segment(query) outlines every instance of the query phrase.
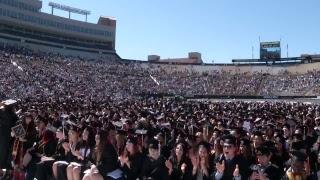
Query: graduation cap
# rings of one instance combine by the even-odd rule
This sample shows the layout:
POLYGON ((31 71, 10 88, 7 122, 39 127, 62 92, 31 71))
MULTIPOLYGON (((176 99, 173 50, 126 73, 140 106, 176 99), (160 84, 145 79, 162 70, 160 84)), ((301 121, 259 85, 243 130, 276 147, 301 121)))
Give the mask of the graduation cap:
POLYGON ((36 119, 36 122, 41 123, 39 122, 43 122, 46 126, 48 123, 48 119, 41 116, 39 114, 36 119))
POLYGON ((143 129, 137 129, 135 132, 135 134, 142 135, 146 135, 148 131, 143 129))
POLYGON ((148 147, 152 149, 159 149, 159 141, 155 139, 151 139, 149 142, 149 143, 148 147))
POLYGON ((7 99, 9 100, 2 101, 0 104, 0 109, 2 109, 6 106, 11 106, 16 104, 17 102, 18 101, 11 99, 7 99))
POLYGON ((254 130, 253 135, 261 137, 263 136, 263 133, 260 131, 255 131, 254 130))
POLYGON ((131 143, 135 145, 137 145, 138 141, 137 137, 131 136, 130 135, 127 139, 127 143, 131 143))
POLYGON ((81 131, 81 127, 77 124, 75 124, 77 123, 70 120, 68 120, 67 122, 66 120, 66 124, 68 128, 68 129, 73 131, 80 132, 81 131))
POLYGON ((269 156, 271 153, 270 148, 264 145, 257 147, 256 150, 256 154, 257 156, 261 155, 265 155, 269 156))
POLYGON ((300 133, 294 133, 292 136, 292 137, 297 139, 298 140, 303 140, 303 135, 300 133))
POLYGON ((205 141, 201 141, 198 145, 198 148, 201 146, 205 147, 209 152, 211 148, 211 144, 205 141))
POLYGON ((302 162, 302 163, 306 161, 307 157, 308 157, 307 154, 304 153, 300 151, 294 150, 295 151, 291 151, 290 153, 292 161, 297 161, 302 162))
POLYGON ((249 147, 251 145, 251 141, 247 139, 243 138, 241 139, 240 140, 240 146, 244 146, 249 147))
POLYGON ((306 145, 305 145, 304 141, 300 141, 296 142, 292 142, 291 148, 293 149, 291 150, 295 150, 299 151, 303 149, 306 149, 306 145))
POLYGON ((112 123, 115 127, 120 128, 122 128, 124 123, 121 121, 113 121, 112 123))
POLYGON ((225 143, 223 144, 229 144, 237 146, 236 145, 236 138, 234 136, 230 135, 226 135, 222 137, 223 142, 225 143))

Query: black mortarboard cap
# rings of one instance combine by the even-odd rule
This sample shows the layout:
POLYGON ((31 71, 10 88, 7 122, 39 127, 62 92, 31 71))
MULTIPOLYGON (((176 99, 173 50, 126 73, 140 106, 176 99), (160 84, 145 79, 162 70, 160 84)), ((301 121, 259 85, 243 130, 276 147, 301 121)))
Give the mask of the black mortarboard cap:
POLYGON ((159 149, 159 141, 158 141, 155 139, 151 139, 149 142, 149 146, 148 147, 152 149, 159 149))
POLYGON ((226 144, 236 145, 236 138, 234 136, 230 135, 225 135, 224 137, 223 135, 223 139, 222 137, 224 144, 226 144))
POLYGON ((250 140, 243 138, 240 140, 240 145, 245 146, 250 146, 251 142, 250 140))
POLYGON ((269 148, 269 147, 263 145, 261 146, 256 148, 256 154, 259 155, 267 155, 267 156, 271 154, 271 152, 269 148))
POLYGON ((132 136, 131 136, 127 138, 127 142, 130 143, 131 143, 135 145, 138 143, 138 139, 136 137, 132 136))
POLYGON ((295 151, 291 151, 290 154, 293 161, 298 160, 296 161, 305 162, 308 156, 304 153, 303 152, 294 150, 295 151))
POLYGON ((201 141, 198 145, 198 149, 200 146, 204 146, 208 151, 210 151, 210 147, 211 147, 210 143, 209 143, 205 141, 201 141))

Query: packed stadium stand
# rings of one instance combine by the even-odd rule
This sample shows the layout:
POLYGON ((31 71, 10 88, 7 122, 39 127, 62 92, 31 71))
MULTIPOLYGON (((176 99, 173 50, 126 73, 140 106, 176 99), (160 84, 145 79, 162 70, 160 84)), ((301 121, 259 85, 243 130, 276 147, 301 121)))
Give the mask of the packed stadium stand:
MULTIPOLYGON (((305 55, 300 57, 268 60, 255 59, 249 60, 234 60, 232 64, 204 64, 199 52, 191 52, 187 58, 169 59, 162 59, 157 55, 149 55, 149 61, 140 61, 120 58, 115 51, 116 20, 101 16, 97 24, 73 20, 41 12, 42 2, 37 0, 0 0, 0 180, 163 180, 268 180, 320 180, 320 108, 318 95, 320 94, 320 67, 319 56, 305 55), (292 98, 311 98, 299 101, 295 99, 278 101, 281 97, 292 98), (241 96, 248 100, 239 100, 241 96)), ((89 12, 69 7, 53 4, 54 6, 87 14, 89 12)))

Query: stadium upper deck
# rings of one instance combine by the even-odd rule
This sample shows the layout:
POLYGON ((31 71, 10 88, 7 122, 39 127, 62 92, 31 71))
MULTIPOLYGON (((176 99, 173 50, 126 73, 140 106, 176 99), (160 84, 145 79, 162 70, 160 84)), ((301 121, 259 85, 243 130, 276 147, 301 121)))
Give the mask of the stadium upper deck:
POLYGON ((7 44, 23 45, 35 50, 52 51, 70 55, 83 55, 95 53, 100 56, 108 56, 113 57, 115 54, 115 45, 116 21, 113 19, 101 16, 97 24, 89 23, 65 18, 41 12, 42 2, 37 0, 0 0, 0 42, 7 44))

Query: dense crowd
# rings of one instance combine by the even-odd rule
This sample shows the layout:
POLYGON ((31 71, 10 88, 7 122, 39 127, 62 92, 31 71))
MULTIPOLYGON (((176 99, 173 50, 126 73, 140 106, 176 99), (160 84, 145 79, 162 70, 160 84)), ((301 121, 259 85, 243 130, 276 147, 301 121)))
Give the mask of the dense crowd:
POLYGON ((19 101, 3 101, 0 105, 0 175, 3 179, 30 180, 58 179, 79 180, 111 179, 198 180, 214 179, 221 180, 259 179, 264 180, 293 180, 320 179, 320 106, 315 104, 280 102, 222 102, 188 101, 180 97, 168 98, 140 97, 138 93, 170 93, 180 95, 205 94, 238 94, 245 95, 289 93, 299 94, 317 86, 319 73, 315 71, 300 75, 293 75, 285 72, 276 76, 259 73, 233 74, 215 71, 206 73, 199 73, 195 71, 177 71, 174 67, 166 69, 154 64, 146 68, 137 63, 112 61, 112 62, 34 53, 24 49, 19 50, 7 48, 0 53, 0 99, 14 98, 19 101))
POLYGON ((26 50, 16 51, 18 50, 3 49, 0 53, 0 81, 1 85, 0 90, 0 96, 4 97, 25 98, 23 97, 38 96, 48 97, 55 96, 68 96, 77 97, 84 94, 88 97, 98 100, 107 97, 117 98, 119 99, 132 97, 137 94, 148 93, 160 93, 182 95, 269 95, 277 96, 280 95, 317 95, 320 87, 320 72, 315 70, 304 74, 293 74, 288 72, 284 72, 274 75, 259 72, 233 73, 217 70, 201 73, 194 69, 180 70, 175 66, 164 66, 157 64, 146 64, 124 61, 115 61, 89 60, 78 58, 44 54, 36 54, 26 50))

